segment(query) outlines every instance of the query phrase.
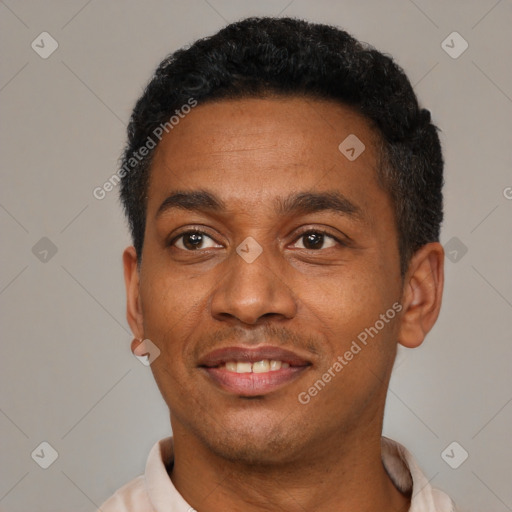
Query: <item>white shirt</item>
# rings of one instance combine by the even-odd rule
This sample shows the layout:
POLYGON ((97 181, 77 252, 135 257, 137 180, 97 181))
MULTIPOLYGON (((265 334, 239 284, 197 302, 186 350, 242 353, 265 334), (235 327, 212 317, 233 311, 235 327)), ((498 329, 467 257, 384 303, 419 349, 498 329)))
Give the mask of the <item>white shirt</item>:
MULTIPOLYGON (((194 512, 194 510, 177 491, 167 473, 166 467, 171 465, 173 458, 173 450, 172 437, 168 437, 157 442, 151 450, 146 463, 145 474, 137 477, 116 491, 100 508, 98 512, 194 512)), ((382 436, 382 460, 385 468, 396 487, 403 492, 412 491, 411 506, 408 512, 455 512, 455 506, 449 497, 443 492, 432 487, 416 463, 412 455, 401 444, 382 436)))

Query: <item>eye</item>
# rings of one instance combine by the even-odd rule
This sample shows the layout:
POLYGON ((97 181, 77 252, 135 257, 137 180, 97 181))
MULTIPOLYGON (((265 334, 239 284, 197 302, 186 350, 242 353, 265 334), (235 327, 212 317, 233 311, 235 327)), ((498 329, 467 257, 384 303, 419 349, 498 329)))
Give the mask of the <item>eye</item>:
POLYGON ((202 231, 196 230, 189 230, 174 238, 169 245, 174 246, 182 250, 189 251, 195 251, 201 249, 207 249, 219 246, 212 238, 202 231))
POLYGON ((326 232, 321 230, 309 230, 309 231, 302 233, 296 243, 296 244, 300 242, 302 246, 293 246, 299 249, 314 250, 324 249, 328 248, 333 247, 338 243, 340 243, 336 238, 330 235, 326 232))

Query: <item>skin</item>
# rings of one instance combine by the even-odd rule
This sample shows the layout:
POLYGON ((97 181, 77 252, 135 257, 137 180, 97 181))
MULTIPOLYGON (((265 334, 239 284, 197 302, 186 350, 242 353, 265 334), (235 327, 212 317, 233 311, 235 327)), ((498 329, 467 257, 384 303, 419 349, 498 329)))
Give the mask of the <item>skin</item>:
MULTIPOLYGON (((396 489, 382 466, 380 444, 385 398, 398 343, 411 348, 420 345, 438 317, 443 285, 443 249, 439 243, 428 243, 413 255, 405 278, 400 273, 397 230, 390 198, 377 181, 376 135, 368 122, 354 110, 338 103, 293 97, 227 100, 196 106, 158 145, 151 170, 144 246, 140 263, 132 246, 123 255, 128 302, 127 318, 136 339, 150 339, 162 351, 150 368, 169 408, 174 439, 175 461, 170 478, 188 503, 198 511, 304 511, 347 510, 363 512, 408 510, 411 500, 396 489), (198 359, 213 349, 236 345, 258 346, 266 343, 293 350, 312 363, 298 378, 265 396, 249 399, 219 389, 198 365, 198 359), (296 399, 324 374, 365 328, 372 326, 397 300, 404 308, 306 406, 296 399), (274 207, 276 198, 309 191, 338 191, 362 212, 358 217, 331 211, 279 213, 274 207), (207 190, 225 203, 225 211, 171 209, 157 216, 160 205, 175 190, 207 190), (350 134, 355 134, 367 147, 355 161, 349 161, 337 147, 350 134), (235 249, 250 235, 264 250, 252 264, 241 258, 235 249), (204 231, 203 244, 194 250, 189 237, 175 239, 193 226, 204 231), (312 248, 304 231, 325 229, 330 233, 312 248)), ((134 339, 132 350, 140 343, 134 339)))

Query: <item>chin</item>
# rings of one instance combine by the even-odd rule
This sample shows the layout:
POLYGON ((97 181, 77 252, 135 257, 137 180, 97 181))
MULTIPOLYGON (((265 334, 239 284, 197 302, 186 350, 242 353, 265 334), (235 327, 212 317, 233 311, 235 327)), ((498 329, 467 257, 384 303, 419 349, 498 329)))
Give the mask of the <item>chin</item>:
POLYGON ((299 446, 304 441, 298 431, 287 429, 294 426, 281 424, 271 425, 262 421, 254 424, 225 425, 223 430, 220 426, 203 434, 203 441, 210 450, 218 456, 235 463, 245 464, 253 466, 264 466, 290 463, 301 458, 297 455, 301 452, 299 446))

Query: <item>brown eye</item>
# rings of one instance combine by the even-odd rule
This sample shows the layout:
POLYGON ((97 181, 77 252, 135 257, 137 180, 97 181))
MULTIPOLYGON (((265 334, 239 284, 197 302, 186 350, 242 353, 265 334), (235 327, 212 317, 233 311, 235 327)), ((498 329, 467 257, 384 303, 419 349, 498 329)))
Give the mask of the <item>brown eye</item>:
POLYGON ((206 249, 218 246, 213 239, 203 232, 194 230, 183 233, 174 239, 171 244, 182 250, 191 251, 202 249, 206 249))
POLYGON ((315 250, 324 249, 332 247, 336 245, 337 241, 335 238, 322 231, 308 231, 300 236, 296 244, 302 240, 302 246, 294 246, 300 249, 315 250))

